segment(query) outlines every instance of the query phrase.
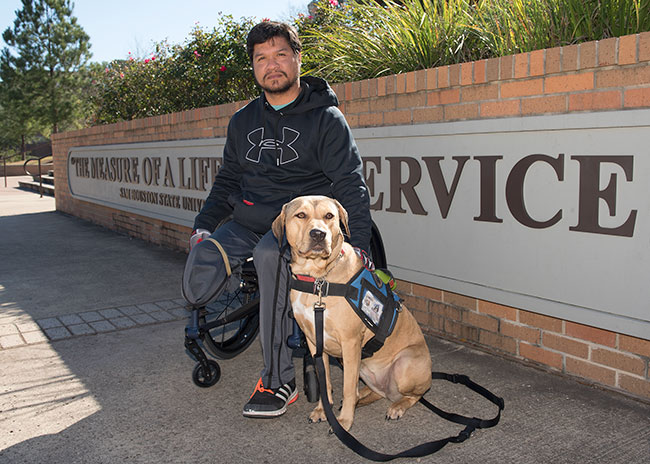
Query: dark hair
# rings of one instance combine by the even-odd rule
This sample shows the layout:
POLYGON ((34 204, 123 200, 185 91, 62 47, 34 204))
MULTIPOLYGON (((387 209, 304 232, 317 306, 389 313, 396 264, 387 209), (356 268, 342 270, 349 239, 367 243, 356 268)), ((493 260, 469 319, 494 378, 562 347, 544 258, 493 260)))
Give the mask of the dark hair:
POLYGON ((298 53, 302 51, 302 45, 297 32, 293 27, 288 24, 274 21, 264 21, 254 26, 249 33, 247 39, 247 52, 252 63, 254 45, 264 43, 273 38, 280 36, 286 39, 294 53, 298 53))

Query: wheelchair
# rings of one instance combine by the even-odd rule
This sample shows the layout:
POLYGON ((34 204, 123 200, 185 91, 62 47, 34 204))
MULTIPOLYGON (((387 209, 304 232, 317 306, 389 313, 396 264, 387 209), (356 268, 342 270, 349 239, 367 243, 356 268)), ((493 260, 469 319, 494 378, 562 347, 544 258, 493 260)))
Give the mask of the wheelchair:
MULTIPOLYGON (((221 368, 217 361, 208 357, 224 360, 231 359, 246 350, 256 338, 259 330, 259 296, 257 276, 252 258, 249 258, 233 276, 237 275, 238 285, 232 285, 215 300, 204 306, 189 306, 190 313, 188 323, 185 329, 185 347, 189 356, 196 361, 192 374, 192 381, 199 387, 206 388, 215 385, 221 377, 221 368)), ((318 387, 312 360, 303 335, 294 319, 294 331, 286 342, 294 351, 294 357, 303 357, 303 386, 309 402, 318 401, 318 387)), ((386 268, 386 256, 382 239, 376 224, 372 221, 370 249, 369 254, 377 268, 386 268)))

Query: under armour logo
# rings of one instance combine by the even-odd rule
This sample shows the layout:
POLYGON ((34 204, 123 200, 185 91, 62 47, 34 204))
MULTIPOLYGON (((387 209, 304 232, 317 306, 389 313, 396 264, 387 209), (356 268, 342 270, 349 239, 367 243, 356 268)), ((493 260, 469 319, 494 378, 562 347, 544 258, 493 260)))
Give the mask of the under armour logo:
MULTIPOLYGON (((264 140, 264 128, 262 127, 248 133, 247 138, 252 146, 246 154, 246 159, 259 164, 263 151, 268 150, 275 154, 276 150, 276 140, 271 138, 264 140)), ((282 131, 282 140, 277 142, 277 150, 279 150, 279 164, 282 165, 296 160, 300 157, 298 153, 292 146, 300 136, 299 132, 285 126, 282 131)))

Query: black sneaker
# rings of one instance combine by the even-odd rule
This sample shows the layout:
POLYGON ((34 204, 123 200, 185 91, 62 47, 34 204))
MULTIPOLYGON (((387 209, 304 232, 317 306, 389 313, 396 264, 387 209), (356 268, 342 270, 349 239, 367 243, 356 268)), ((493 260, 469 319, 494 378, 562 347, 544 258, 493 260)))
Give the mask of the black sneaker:
POLYGON ((296 401, 298 397, 298 393, 295 383, 295 379, 275 389, 268 389, 264 388, 261 377, 251 397, 243 409, 243 415, 247 417, 259 418, 278 417, 286 412, 287 405, 296 401))

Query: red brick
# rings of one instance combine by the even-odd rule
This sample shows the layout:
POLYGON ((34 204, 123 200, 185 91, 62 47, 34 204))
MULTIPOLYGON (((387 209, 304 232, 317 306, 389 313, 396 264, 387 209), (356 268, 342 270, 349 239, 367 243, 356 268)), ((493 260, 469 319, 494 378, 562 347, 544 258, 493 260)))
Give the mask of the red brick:
POLYGON ((535 50, 530 53, 530 62, 529 66, 530 68, 529 72, 530 76, 540 76, 544 74, 545 62, 544 64, 545 56, 545 50, 535 50))
POLYGON ((563 359, 562 355, 550 351, 543 348, 532 345, 522 341, 519 344, 519 355, 525 359, 549 366, 558 370, 562 370, 563 359))
POLYGON ((604 92, 586 93, 574 94, 569 96, 569 111, 597 110, 610 109, 617 109, 623 107, 623 96, 621 91, 606 91, 604 92))
POLYGON ((419 91, 423 91, 427 89, 427 84, 426 80, 427 74, 427 70, 419 70, 415 72, 416 78, 415 76, 416 82, 416 90, 419 91))
POLYGON ((416 71, 412 71, 405 74, 406 84, 406 89, 405 89, 407 93, 415 92, 417 90, 416 79, 416 71))
POLYGON ((532 327, 537 327, 551 332, 562 333, 563 322, 559 319, 522 310, 519 310, 519 322, 532 327))
POLYGON ((445 319, 448 319, 460 322, 463 318, 463 310, 443 303, 435 302, 431 302, 429 306, 430 310, 433 314, 441 317, 445 319))
POLYGON ((436 122, 444 120, 444 111, 442 107, 433 107, 429 108, 418 108, 413 110, 413 122, 417 123, 436 122))
POLYGON ((540 78, 538 79, 524 80, 520 81, 506 82, 500 84, 500 95, 501 99, 523 96, 541 95, 543 92, 543 88, 544 80, 540 78))
POLYGON ((460 84, 464 86, 467 85, 471 85, 473 82, 473 65, 472 61, 467 63, 461 63, 460 80, 460 84))
POLYGON ((540 343, 541 335, 540 329, 534 328, 519 324, 515 324, 505 321, 501 321, 500 326, 500 333, 505 336, 528 342, 529 343, 537 345, 540 343))
POLYGON ((628 352, 633 353, 650 358, 650 340, 642 339, 625 335, 619 335, 619 349, 628 352))
POLYGON ((598 66, 606 66, 613 65, 617 64, 617 38, 611 38, 598 41, 598 66))
POLYGON ((616 345, 616 334, 613 332, 572 322, 566 321, 566 334, 575 338, 593 342, 604 346, 615 347, 616 345))
POLYGON ((427 106, 427 98, 425 93, 410 93, 408 94, 396 95, 396 108, 411 108, 422 107, 427 106))
POLYGON ((441 105, 441 96, 443 92, 444 91, 437 91, 427 92, 427 106, 436 106, 441 105))
POLYGON ((544 331, 542 332, 542 343, 544 347, 567 354, 585 359, 588 359, 589 355, 589 345, 583 342, 570 338, 544 331))
POLYGON ((468 103, 470 104, 454 105, 450 105, 445 107, 445 120, 478 119, 478 104, 474 103, 468 103))
POLYGON ((650 32, 645 32, 640 34, 639 35, 639 56, 638 58, 640 62, 650 61, 650 32))
POLYGON ((630 376, 623 374, 619 374, 619 387, 629 392, 643 397, 650 398, 650 380, 646 379, 642 379, 635 377, 630 376))
POLYGON ((442 292, 441 290, 422 285, 414 283, 412 286, 412 291, 414 295, 418 296, 432 300, 438 301, 442 301, 442 292))
POLYGON ((491 316, 480 314, 476 312, 472 311, 465 311, 462 315, 462 322, 475 327, 493 332, 498 332, 499 326, 499 321, 495 318, 491 316))
POLYGON ((615 368, 615 369, 641 376, 645 376, 646 362, 640 357, 621 353, 617 351, 598 348, 594 348, 592 351, 591 360, 596 363, 615 368))
POLYGON ((500 319, 507 319, 513 321, 517 321, 517 314, 518 310, 514 308, 482 300, 478 300, 478 311, 481 313, 488 314, 496 317, 500 319))
POLYGON ((413 285, 417 285, 407 281, 396 279, 397 290, 396 290, 401 296, 406 295, 412 295, 413 285))
POLYGON ((387 77, 383 76, 385 77, 379 77, 377 80, 377 94, 379 97, 387 95, 386 89, 387 85, 386 83, 387 81, 387 77))
POLYGON ((452 335, 462 340, 478 342, 479 340, 479 329, 472 327, 467 326, 463 324, 446 319, 444 322, 444 329, 445 333, 452 335))
POLYGON ((522 53, 514 56, 514 78, 523 78, 528 76, 529 72, 529 53, 522 53))
POLYGON ((397 85, 396 80, 396 76, 394 75, 390 75, 392 76, 386 76, 386 95, 391 95, 396 93, 397 85))
POLYGON ((627 35, 619 38, 618 63, 619 65, 623 65, 636 63, 637 59, 637 35, 627 35))
POLYGON ((548 77, 544 80, 545 92, 547 94, 551 93, 570 92, 585 90, 589 90, 594 88, 594 72, 588 72, 586 73, 574 74, 548 77))
POLYGON ((381 112, 388 111, 396 109, 396 99, 394 95, 390 95, 392 96, 387 96, 379 97, 375 99, 371 99, 369 103, 369 111, 374 112, 381 112))
POLYGON ((396 74, 395 92, 399 94, 400 93, 405 93, 406 91, 406 74, 401 73, 403 74, 396 74))
POLYGON ((560 46, 555 48, 549 49, 546 50, 546 55, 545 74, 550 74, 557 73, 561 71, 561 50, 560 46))
POLYGON ((404 304, 410 309, 424 312, 428 312, 429 303, 426 299, 414 296, 404 296, 404 304))
POLYGON ((462 307, 467 308, 474 311, 477 310, 477 300, 474 298, 450 292, 446 291, 443 291, 442 296, 442 301, 453 305, 462 307))
POLYGON ((448 89, 442 91, 439 93, 440 97, 440 104, 445 104, 456 103, 460 102, 460 89, 448 89))
POLYGON ((530 114, 557 113, 566 111, 567 107, 567 96, 552 96, 550 97, 535 97, 522 99, 522 114, 526 115, 530 114))
POLYGON ((450 83, 449 74, 449 66, 445 66, 438 68, 438 88, 442 88, 449 87, 450 83))
POLYGON ((506 80, 514 78, 514 70, 513 72, 514 64, 514 58, 512 55, 500 57, 500 80, 506 80))
POLYGON ((486 79, 488 82, 495 81, 499 79, 499 73, 500 63, 499 58, 489 58, 486 63, 486 79))
POLYGON ((635 107, 650 107, 650 88, 641 88, 639 89, 634 89, 626 90, 624 94, 624 105, 626 108, 635 107))
POLYGON ((494 348, 497 350, 515 355, 517 354, 517 341, 514 339, 500 335, 499 334, 483 330, 481 330, 479 336, 479 341, 482 345, 494 348))
POLYGON ((474 83, 479 84, 486 82, 486 72, 487 60, 481 60, 474 63, 474 83))
POLYGON ((360 81, 360 98, 365 99, 369 98, 370 94, 369 87, 369 80, 365 79, 367 80, 360 81))
POLYGON ((365 113, 358 115, 358 122, 359 126, 364 127, 370 127, 381 126, 384 120, 383 117, 383 113, 365 113))
POLYGON ((370 111, 370 107, 369 100, 365 99, 361 100, 357 100, 348 102, 345 105, 345 113, 362 113, 370 111))
POLYGON ((498 117, 520 115, 521 109, 520 100, 500 100, 502 101, 486 102, 480 103, 480 117, 498 117))
POLYGON ((438 87, 438 68, 435 68, 431 69, 427 69, 426 72, 426 88, 430 90, 435 89, 438 87))
POLYGON ((570 71, 574 71, 578 69, 578 45, 572 45, 568 46, 562 47, 562 72, 570 71))
POLYGON ((483 85, 477 85, 465 87, 461 91, 461 97, 463 102, 472 101, 494 100, 494 99, 498 98, 498 86, 494 84, 487 84, 483 85))
POLYGON ((460 84, 460 64, 454 64, 449 66, 449 85, 452 86, 456 86, 460 84))
POLYGON ((650 81, 650 66, 643 65, 633 67, 600 71, 596 73, 596 85, 598 88, 617 87, 627 87, 639 85, 647 85, 650 81))
POLYGON ((616 374, 614 370, 596 365, 587 361, 581 360, 575 358, 567 357, 565 362, 566 368, 566 372, 572 374, 599 382, 599 383, 611 386, 616 386, 616 374))
POLYGON ((402 110, 400 111, 392 111, 384 113, 384 121, 386 125, 404 125, 412 123, 411 114, 411 110, 402 110))

